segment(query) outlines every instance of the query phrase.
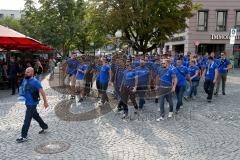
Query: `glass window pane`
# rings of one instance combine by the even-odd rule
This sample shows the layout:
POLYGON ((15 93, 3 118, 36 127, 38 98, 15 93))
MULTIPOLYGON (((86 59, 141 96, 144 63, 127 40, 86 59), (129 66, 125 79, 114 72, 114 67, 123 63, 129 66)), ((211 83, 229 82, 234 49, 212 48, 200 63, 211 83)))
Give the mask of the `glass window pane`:
POLYGON ((198 25, 205 25, 205 23, 204 12, 199 12, 199 20, 198 25))
POLYGON ((238 11, 236 15, 237 16, 236 19, 236 25, 240 26, 240 11, 238 11))
POLYGON ((218 12, 217 25, 224 25, 224 12, 218 12))

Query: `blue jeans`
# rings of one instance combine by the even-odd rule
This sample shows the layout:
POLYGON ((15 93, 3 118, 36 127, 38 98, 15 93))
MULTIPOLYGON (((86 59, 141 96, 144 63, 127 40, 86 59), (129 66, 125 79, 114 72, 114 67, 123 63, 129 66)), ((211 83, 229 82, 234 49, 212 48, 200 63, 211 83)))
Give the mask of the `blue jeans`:
POLYGON ((109 102, 108 95, 107 97, 107 92, 106 92, 108 88, 108 82, 104 83, 101 83, 100 81, 100 87, 101 101, 103 103, 107 102, 105 101, 109 102))
POLYGON ((180 107, 180 106, 184 105, 183 104, 182 100, 185 88, 185 86, 177 86, 176 89, 177 103, 176 107, 176 111, 179 111, 180 107))
POLYGON ((144 100, 146 92, 148 88, 147 86, 140 86, 138 87, 137 88, 137 93, 139 97, 139 109, 142 109, 145 103, 145 98, 144 100))
POLYGON ((184 94, 188 97, 190 97, 191 91, 191 87, 189 81, 186 81, 186 94, 184 94))
POLYGON ((199 81, 192 81, 192 84, 190 96, 191 98, 193 94, 195 97, 197 94, 197 88, 199 85, 199 81))
POLYGON ((37 121, 42 129, 47 129, 48 127, 49 126, 45 123, 44 122, 40 116, 39 117, 39 112, 38 114, 36 107, 38 106, 34 105, 36 106, 26 106, 27 108, 25 116, 24 125, 23 123, 21 135, 24 139, 25 137, 26 139, 28 132, 31 122, 32 118, 37 121))
POLYGON ((165 116, 164 105, 164 100, 165 102, 165 98, 169 104, 169 112, 173 112, 173 104, 172 93, 168 93, 170 94, 163 95, 159 98, 160 104, 160 114, 163 118, 165 116))

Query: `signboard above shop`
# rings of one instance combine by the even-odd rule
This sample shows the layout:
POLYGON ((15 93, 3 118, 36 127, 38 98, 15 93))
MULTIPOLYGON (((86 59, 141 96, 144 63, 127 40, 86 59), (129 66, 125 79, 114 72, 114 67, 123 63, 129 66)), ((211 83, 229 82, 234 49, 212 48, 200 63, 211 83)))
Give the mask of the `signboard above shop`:
MULTIPOLYGON (((212 34, 211 36, 211 40, 230 40, 231 35, 229 34, 212 34)), ((236 35, 235 38, 236 40, 240 40, 240 35, 236 35)))

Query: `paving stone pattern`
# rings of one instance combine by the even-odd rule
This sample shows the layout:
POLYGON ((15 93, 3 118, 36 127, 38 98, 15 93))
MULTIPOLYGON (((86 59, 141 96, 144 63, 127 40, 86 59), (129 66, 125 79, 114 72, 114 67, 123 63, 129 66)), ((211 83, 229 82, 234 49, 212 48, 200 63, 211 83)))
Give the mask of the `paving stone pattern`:
MULTIPOLYGON (((184 107, 179 114, 170 119, 160 122, 154 120, 159 117, 158 106, 151 99, 147 100, 147 104, 143 113, 136 117, 133 113, 133 107, 130 108, 130 115, 133 120, 122 120, 120 116, 111 110, 105 114, 103 114, 94 119, 83 121, 69 121, 62 118, 57 115, 55 106, 64 101, 67 97, 54 89, 50 89, 47 77, 43 82, 49 100, 50 108, 44 109, 41 102, 38 108, 40 114, 48 124, 50 129, 46 134, 42 135, 37 134, 40 129, 36 122, 32 121, 31 127, 29 131, 29 141, 26 143, 18 144, 14 141, 20 134, 25 112, 25 106, 16 103, 17 96, 9 96, 11 92, 5 91, 0 91, 0 159, 45 159, 65 159, 98 160, 102 159, 131 160, 192 160, 231 160, 240 159, 240 105, 240 78, 239 73, 231 73, 228 78, 227 91, 227 96, 220 95, 214 98, 213 102, 210 104, 206 102, 206 96, 202 90, 202 83, 199 89, 199 95, 197 100, 193 100, 189 102, 184 101, 184 107), (41 154, 35 151, 37 146, 58 141, 65 143, 70 144, 69 149, 63 152, 52 154, 41 154)), ((93 98, 86 103, 82 105, 71 103, 68 111, 73 114, 82 117, 81 113, 88 112, 95 108, 94 105, 97 99, 93 98)))

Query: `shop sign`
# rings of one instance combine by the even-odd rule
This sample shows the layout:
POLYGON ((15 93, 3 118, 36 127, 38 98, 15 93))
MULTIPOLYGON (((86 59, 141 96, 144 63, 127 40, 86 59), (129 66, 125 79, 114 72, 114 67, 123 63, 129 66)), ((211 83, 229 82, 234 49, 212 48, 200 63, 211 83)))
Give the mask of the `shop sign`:
MULTIPOLYGON (((229 34, 212 34, 211 36, 211 40, 230 40, 231 35, 229 34)), ((240 40, 240 35, 238 35, 234 38, 237 40, 240 40)))

